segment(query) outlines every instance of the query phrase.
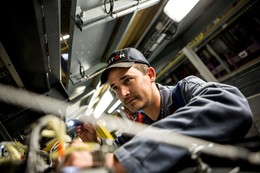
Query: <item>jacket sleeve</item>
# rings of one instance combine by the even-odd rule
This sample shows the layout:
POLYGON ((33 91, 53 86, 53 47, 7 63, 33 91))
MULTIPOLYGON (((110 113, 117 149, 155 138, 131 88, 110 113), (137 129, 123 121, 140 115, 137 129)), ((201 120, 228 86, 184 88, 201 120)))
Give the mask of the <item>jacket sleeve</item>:
MULTIPOLYGON (((194 76, 191 76, 184 79, 178 83, 180 87, 184 101, 187 105, 178 109, 176 112, 157 122, 152 125, 160 128, 165 129, 182 134, 218 143, 230 143, 235 140, 244 137, 252 125, 252 113, 246 99, 240 91, 236 87, 218 83, 208 83, 194 76)), ((133 139, 114 152, 117 158, 126 168, 129 172, 133 173, 138 172, 148 173, 167 172, 176 166, 181 159, 189 154, 187 149, 150 140, 136 135, 133 139)), ((149 128, 139 133, 148 133, 149 128)))

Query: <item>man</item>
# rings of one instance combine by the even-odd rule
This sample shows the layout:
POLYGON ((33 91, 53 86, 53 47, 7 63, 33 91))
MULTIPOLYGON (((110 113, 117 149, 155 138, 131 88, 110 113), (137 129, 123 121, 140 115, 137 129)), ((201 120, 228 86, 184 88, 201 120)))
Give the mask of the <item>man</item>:
MULTIPOLYGON (((126 107, 132 112, 143 111, 145 115, 143 122, 152 126, 157 127, 197 138, 219 143, 232 143, 237 140, 245 137, 252 124, 252 114, 246 99, 236 87, 218 83, 206 82, 194 76, 190 76, 180 81, 174 86, 164 86, 156 83, 156 74, 154 69, 140 52, 134 48, 126 48, 114 52, 108 60, 106 68, 101 77, 102 84, 107 82, 125 107, 126 107)), ((137 135, 127 141, 123 141, 124 145, 115 150, 113 154, 106 155, 106 166, 112 168, 117 172, 143 173, 141 172, 152 173, 173 172, 179 169, 179 165, 185 166, 185 160, 191 156, 187 149, 163 143, 155 140, 151 140, 137 135)), ((67 165, 85 166, 89 167, 93 166, 90 154, 75 153, 66 161, 67 165)), ((96 138, 96 132, 87 123, 83 126, 78 127, 78 131, 79 137, 86 141, 93 141, 101 143, 100 139, 96 138)), ((146 129, 141 132, 139 133, 145 133, 146 129)), ((120 140, 116 142, 120 145, 120 140)))

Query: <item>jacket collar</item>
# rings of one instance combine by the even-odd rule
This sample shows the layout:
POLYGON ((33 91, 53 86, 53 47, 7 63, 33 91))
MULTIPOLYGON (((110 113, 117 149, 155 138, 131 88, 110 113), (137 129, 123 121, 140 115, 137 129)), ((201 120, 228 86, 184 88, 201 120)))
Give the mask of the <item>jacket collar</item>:
POLYGON ((173 102, 172 97, 172 91, 174 87, 175 86, 164 86, 158 83, 156 85, 160 93, 161 105, 160 116, 159 114, 158 120, 163 118, 174 112, 176 110, 173 110, 173 105, 172 107, 173 102))

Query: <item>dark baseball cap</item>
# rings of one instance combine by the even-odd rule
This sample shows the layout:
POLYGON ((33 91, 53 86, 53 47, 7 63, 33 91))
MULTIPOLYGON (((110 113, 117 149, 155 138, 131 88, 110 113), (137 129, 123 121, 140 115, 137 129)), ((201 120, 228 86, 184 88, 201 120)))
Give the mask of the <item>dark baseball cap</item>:
POLYGON ((107 82, 107 80, 109 69, 117 67, 126 68, 128 68, 132 66, 136 63, 145 64, 149 66, 149 67, 151 66, 147 60, 143 55, 141 52, 134 48, 123 48, 125 49, 121 49, 114 52, 112 54, 107 61, 107 64, 105 69, 101 75, 101 83, 103 84, 107 82))

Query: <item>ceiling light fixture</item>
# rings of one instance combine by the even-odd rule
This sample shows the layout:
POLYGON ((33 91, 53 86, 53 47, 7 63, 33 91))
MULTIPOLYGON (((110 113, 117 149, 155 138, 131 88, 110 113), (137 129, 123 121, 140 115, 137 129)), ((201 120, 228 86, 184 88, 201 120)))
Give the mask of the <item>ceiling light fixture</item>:
POLYGON ((121 101, 119 100, 117 100, 113 106, 109 109, 107 113, 110 114, 114 112, 117 107, 121 104, 121 101))
POLYGON ((101 98, 96 107, 95 108, 94 112, 93 113, 94 117, 97 119, 102 115, 109 105, 113 100, 114 98, 110 91, 108 89, 101 98))
POLYGON ((164 13, 168 16, 173 20, 176 22, 180 22, 193 8, 199 1, 200 0, 169 0, 165 6, 164 9, 164 13))

